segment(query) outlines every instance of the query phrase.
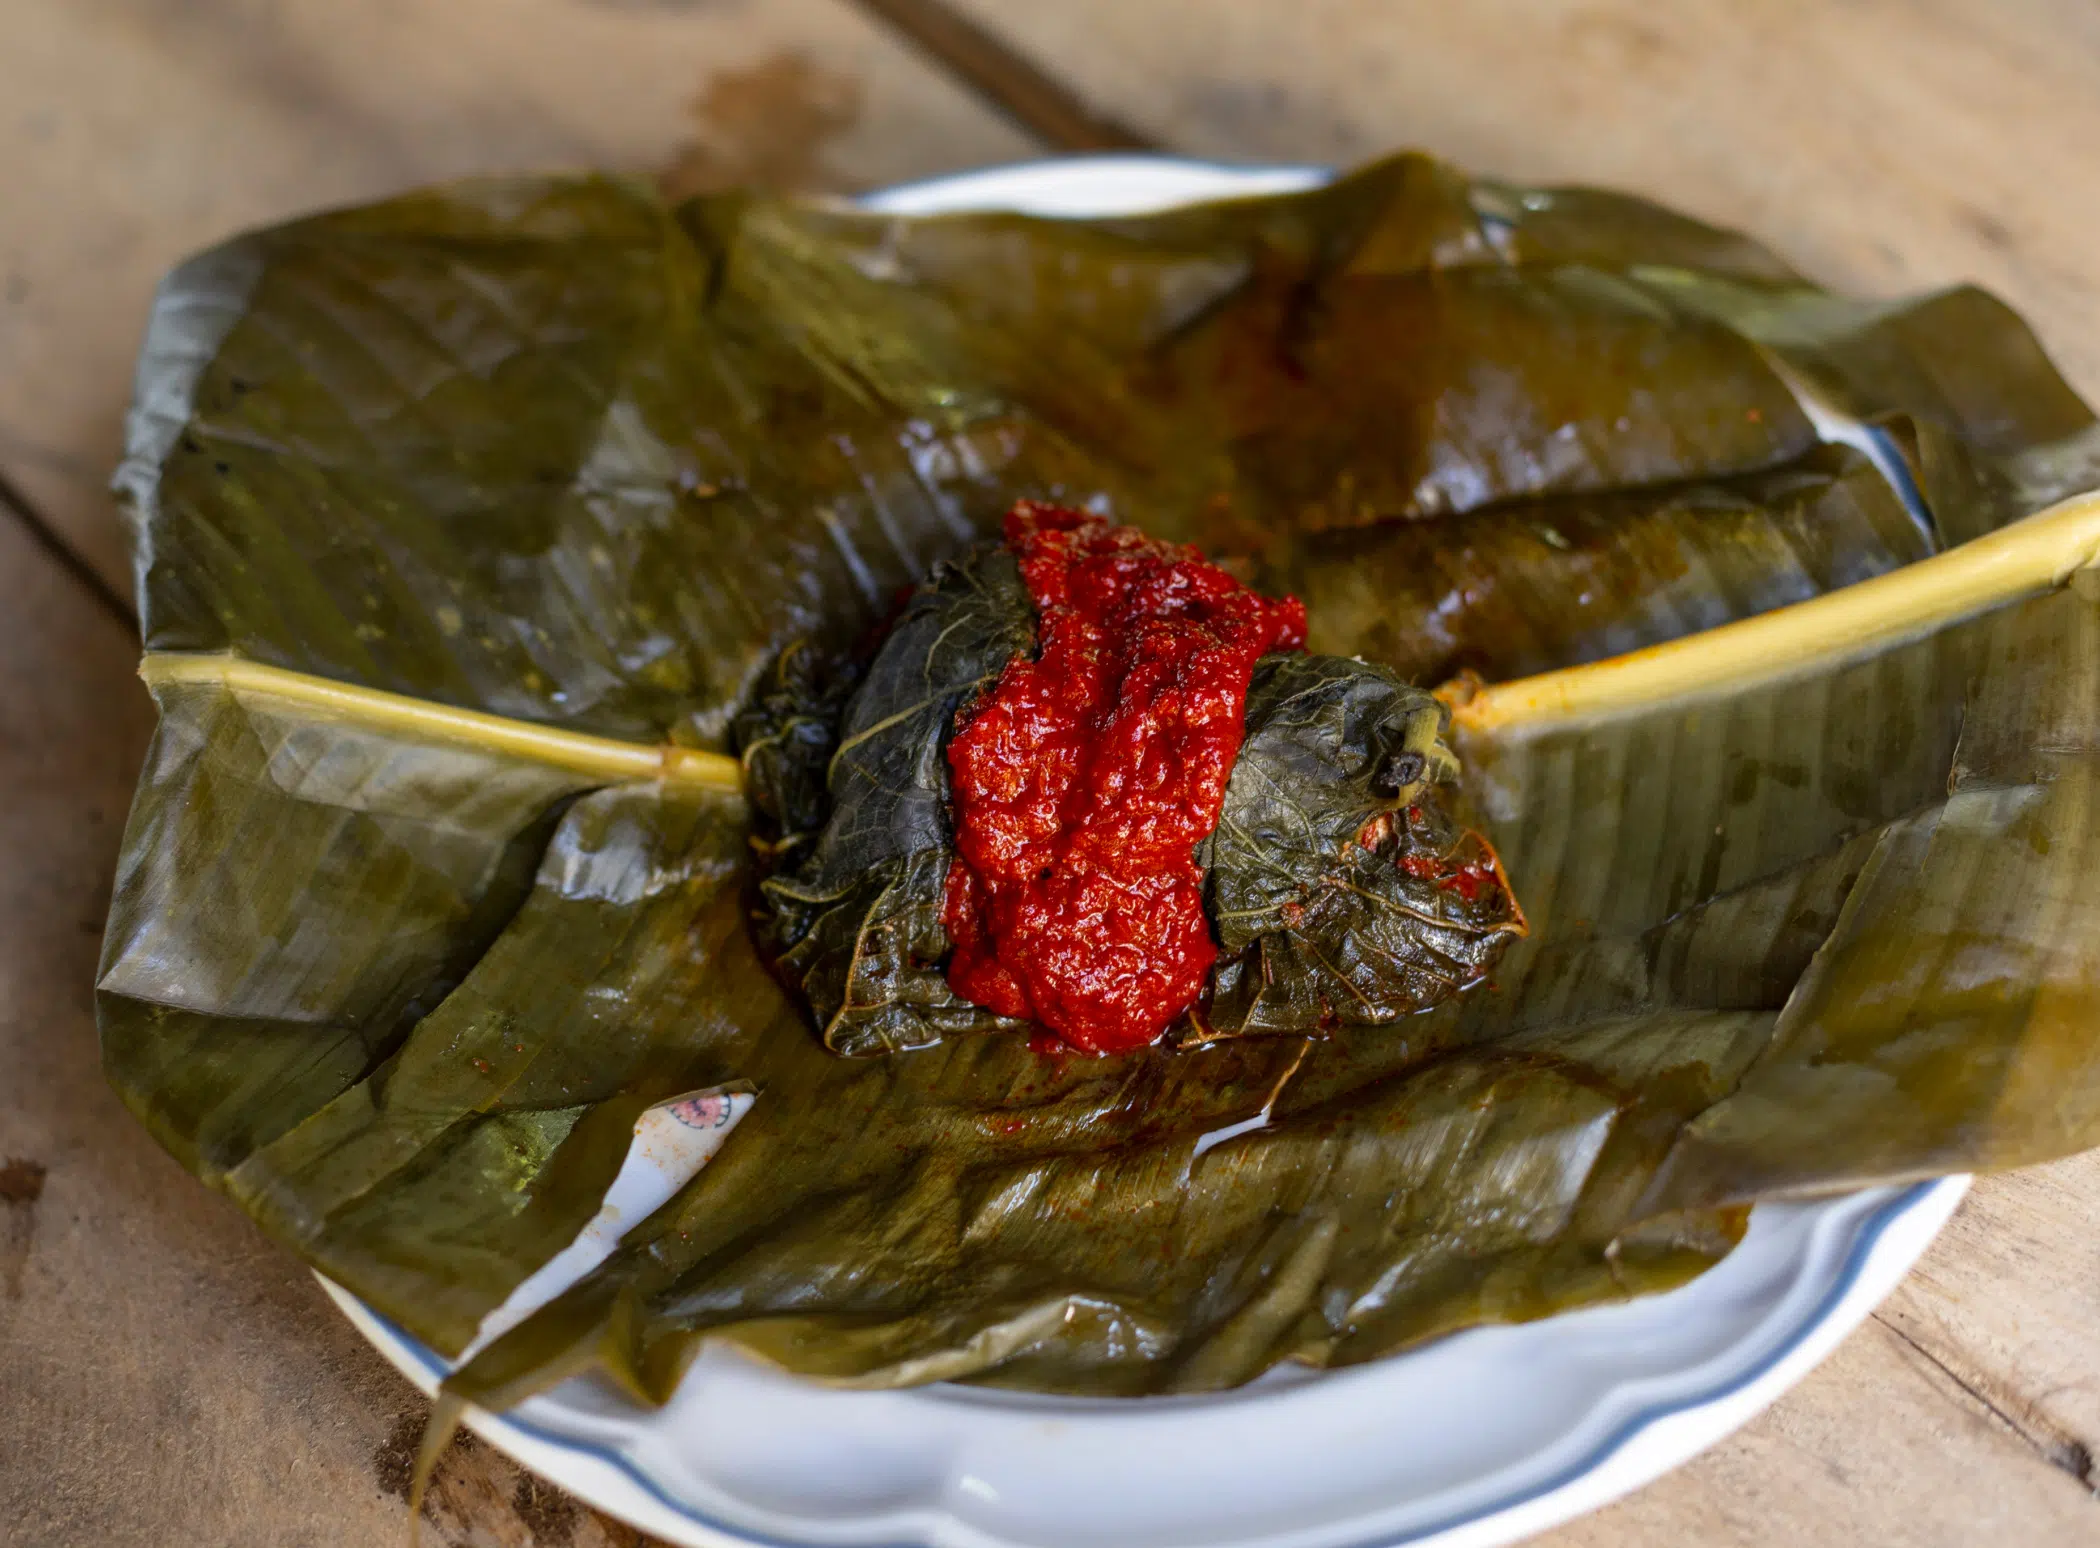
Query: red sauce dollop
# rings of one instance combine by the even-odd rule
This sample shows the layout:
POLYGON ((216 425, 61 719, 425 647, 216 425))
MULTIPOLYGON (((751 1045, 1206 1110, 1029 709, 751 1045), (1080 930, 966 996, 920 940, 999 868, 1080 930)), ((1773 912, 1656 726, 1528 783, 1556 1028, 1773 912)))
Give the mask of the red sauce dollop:
POLYGON ((1245 701, 1254 662, 1269 650, 1302 648, 1306 623, 1301 603, 1252 593, 1195 552, 1082 511, 1022 501, 1005 519, 1005 536, 1040 612, 1038 656, 1011 660, 993 688, 961 716, 949 749, 958 849, 944 901, 944 925, 954 947, 947 980, 960 995, 1005 1015, 1034 1020, 1077 1049, 1103 1053, 1138 1048, 1155 1040, 1199 995, 1216 956, 1193 849, 1215 826, 1244 731, 1245 701))

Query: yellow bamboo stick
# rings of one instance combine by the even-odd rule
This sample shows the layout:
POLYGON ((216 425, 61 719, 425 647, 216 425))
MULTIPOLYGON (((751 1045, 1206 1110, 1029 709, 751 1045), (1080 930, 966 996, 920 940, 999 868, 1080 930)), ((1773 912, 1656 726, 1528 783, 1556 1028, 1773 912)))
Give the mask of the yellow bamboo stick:
POLYGON ((263 699, 291 706, 312 717, 385 730, 395 730, 468 747, 499 751, 610 782, 651 780, 730 791, 742 790, 739 761, 726 755, 663 744, 644 744, 556 729, 483 712, 473 711, 261 664, 224 653, 200 654, 155 652, 143 656, 139 674, 149 686, 192 684, 218 686, 239 698, 263 699))
MULTIPOLYGON (((2065 583, 2076 571, 2100 567, 2100 492, 2091 492, 1915 564, 1797 604, 1606 660, 1466 691, 1444 690, 1454 707, 1454 729, 1483 735, 1597 718, 1651 704, 1780 679, 1865 656, 1901 640, 2065 583)), ((237 694, 267 697, 352 723, 396 728, 465 745, 499 750, 609 780, 655 779, 727 791, 741 790, 741 765, 726 755, 661 744, 650 745, 565 731, 263 665, 227 654, 149 653, 139 669, 147 684, 210 683, 237 694)))
POLYGON ((1485 735, 1595 719, 1650 704, 1772 681, 1865 656, 1900 641, 2063 584, 2077 571, 2100 565, 2100 492, 2088 492, 1933 557, 1817 597, 1679 639, 1596 662, 1468 690, 1452 685, 1439 692, 1453 705, 1454 730, 1485 735))

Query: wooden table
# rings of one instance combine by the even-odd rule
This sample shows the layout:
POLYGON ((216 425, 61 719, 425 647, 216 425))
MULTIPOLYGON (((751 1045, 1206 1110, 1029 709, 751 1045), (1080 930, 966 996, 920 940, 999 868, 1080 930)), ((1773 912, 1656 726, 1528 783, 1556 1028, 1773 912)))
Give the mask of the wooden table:
MULTIPOLYGON (((306 1272, 178 1170, 117 1107, 97 1071, 89 987, 115 846, 151 717, 138 684, 123 543, 104 491, 151 284, 175 258, 240 226, 466 172, 574 163, 658 169, 688 187, 735 180, 843 189, 1072 147, 1146 143, 1208 157, 1342 161, 1413 143, 1498 174, 1622 185, 1761 235, 1826 282, 1875 294, 1978 279, 2024 310, 2089 397, 2100 384, 2100 13, 2073 0, 1682 0, 1668 8, 1632 0, 1291 0, 442 0, 0 0, 0 793, 0 1544, 314 1545, 405 1542, 404 1480, 425 1407, 324 1303, 306 1272)), ((1544 1539, 1556 1545, 2100 1542, 2100 1155, 1981 1183, 1915 1275, 1827 1365, 1746 1430, 1656 1486, 1544 1539)), ((582 1547, 639 1540, 468 1441, 445 1461, 425 1542, 582 1547)))

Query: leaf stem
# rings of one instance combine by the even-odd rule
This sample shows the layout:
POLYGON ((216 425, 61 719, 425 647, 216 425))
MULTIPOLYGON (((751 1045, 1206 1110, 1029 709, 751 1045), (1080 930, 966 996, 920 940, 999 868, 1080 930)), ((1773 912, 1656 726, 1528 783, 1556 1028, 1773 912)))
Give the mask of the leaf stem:
POLYGON ((613 782, 650 779, 733 792, 742 790, 741 765, 728 755, 664 744, 645 744, 568 731, 269 666, 224 653, 150 652, 141 659, 140 676, 152 690, 175 685, 211 685, 242 699, 264 699, 295 707, 310 718, 406 732, 459 745, 498 751, 613 782))
MULTIPOLYGON (((1448 686, 1438 692, 1453 705, 1454 730, 1471 733, 1534 729, 1600 718, 1660 702, 1773 681, 1864 656, 1937 627, 2064 584, 2078 571, 2100 567, 2100 491, 2083 494, 1931 558, 1814 598, 1683 638, 1588 664, 1464 691, 1448 686)), ((644 744, 567 731, 264 665, 228 654, 153 652, 142 657, 140 675, 149 685, 204 684, 297 706, 304 713, 501 751, 609 780, 651 779, 726 791, 741 791, 741 765, 730 756, 667 744, 644 744)))
POLYGON ((1467 690, 1449 684, 1437 693, 1452 704, 1454 731, 1474 733, 1526 730, 1595 719, 1657 703, 1773 681, 1865 656, 1957 620, 2063 585, 2078 571, 2100 565, 2100 491, 2082 494, 1933 557, 1814 598, 1683 638, 1588 664, 1467 690))

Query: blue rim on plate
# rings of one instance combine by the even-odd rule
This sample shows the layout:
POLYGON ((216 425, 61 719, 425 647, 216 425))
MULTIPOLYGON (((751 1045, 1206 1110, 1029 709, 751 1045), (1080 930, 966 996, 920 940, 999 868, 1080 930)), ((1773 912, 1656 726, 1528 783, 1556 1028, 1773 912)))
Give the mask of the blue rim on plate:
MULTIPOLYGON (((1856 1287, 1878 1244, 1890 1228, 1952 1183, 1966 1189, 1966 1177, 1917 1182, 1892 1198, 1856 1227, 1842 1268, 1810 1314, 1801 1319, 1789 1337, 1750 1366, 1709 1387, 1670 1401, 1650 1404, 1626 1420, 1582 1458, 1548 1477, 1494 1502, 1457 1512, 1399 1535, 1360 1540, 1342 1548, 1403 1548, 1504 1514, 1557 1492, 1595 1471, 1645 1431, 1666 1420, 1725 1401, 1751 1387, 1796 1353, 1856 1287)), ((556 1432, 510 1412, 494 1416, 495 1427, 513 1429, 547 1445, 611 1466, 667 1509, 693 1524, 722 1538, 763 1548, 827 1548, 822 1539, 778 1537, 714 1517, 669 1491, 622 1451, 556 1432)), ((433 1385, 444 1380, 452 1365, 368 1306, 363 1311, 395 1341, 400 1351, 418 1364, 433 1385)), ((855 1548, 929 1548, 925 1538, 872 1540, 855 1548)))

